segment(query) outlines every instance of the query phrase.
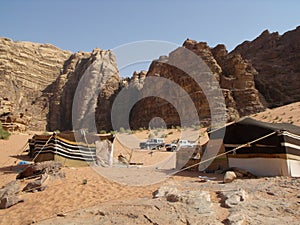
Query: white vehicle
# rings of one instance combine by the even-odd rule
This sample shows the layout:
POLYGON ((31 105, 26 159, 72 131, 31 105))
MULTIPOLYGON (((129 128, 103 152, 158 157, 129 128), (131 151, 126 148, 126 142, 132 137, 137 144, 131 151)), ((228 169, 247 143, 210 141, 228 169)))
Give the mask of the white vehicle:
POLYGON ((181 147, 186 148, 191 148, 196 147, 196 144, 187 140, 175 140, 177 141, 172 141, 172 143, 171 144, 167 144, 165 145, 166 151, 175 151, 181 148, 181 147))
POLYGON ((160 138, 151 138, 153 139, 149 139, 145 142, 141 142, 140 144, 140 148, 143 149, 152 149, 150 150, 156 149, 160 149, 165 146, 164 139, 160 138))

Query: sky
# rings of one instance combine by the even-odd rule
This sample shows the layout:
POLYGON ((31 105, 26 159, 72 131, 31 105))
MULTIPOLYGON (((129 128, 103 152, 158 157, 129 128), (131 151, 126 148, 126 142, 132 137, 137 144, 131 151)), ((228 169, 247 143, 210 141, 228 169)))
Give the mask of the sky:
POLYGON ((121 45, 128 43, 146 40, 155 40, 169 42, 180 46, 187 38, 206 42, 212 47, 220 43, 225 44, 228 50, 232 50, 236 46, 246 40, 252 40, 267 29, 271 32, 277 31, 281 34, 300 25, 300 1, 294 0, 254 0, 250 1, 236 0, 211 0, 204 1, 189 0, 185 1, 173 0, 153 0, 149 1, 135 0, 114 0, 108 1, 84 0, 53 0, 49 1, 41 0, 0 0, 0 36, 10 38, 16 41, 29 41, 43 43, 50 43, 62 49, 74 52, 80 51, 90 51, 97 47, 101 49, 114 49, 121 45))

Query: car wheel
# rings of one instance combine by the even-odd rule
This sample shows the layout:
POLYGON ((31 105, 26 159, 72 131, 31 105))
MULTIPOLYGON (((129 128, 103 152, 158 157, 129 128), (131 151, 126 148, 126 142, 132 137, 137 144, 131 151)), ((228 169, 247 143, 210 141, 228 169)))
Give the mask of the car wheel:
POLYGON ((172 146, 172 151, 175 151, 176 149, 175 145, 173 148, 172 146))

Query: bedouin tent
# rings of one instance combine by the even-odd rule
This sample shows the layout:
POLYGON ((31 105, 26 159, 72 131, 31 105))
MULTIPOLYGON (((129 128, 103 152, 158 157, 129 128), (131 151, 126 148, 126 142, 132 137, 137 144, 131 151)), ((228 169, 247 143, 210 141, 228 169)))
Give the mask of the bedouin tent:
POLYGON ((108 166, 112 166, 113 154, 113 145, 114 135, 108 134, 93 134, 82 132, 64 132, 58 134, 54 133, 50 135, 34 135, 29 141, 30 150, 29 151, 29 156, 33 158, 34 162, 38 162, 51 160, 60 161, 63 165, 68 166, 85 166, 89 163, 93 163, 95 165, 108 166))
POLYGON ((257 121, 248 117, 247 117, 235 123, 232 123, 223 128, 213 131, 215 135, 225 133, 223 141, 228 160, 229 167, 237 167, 248 171, 258 176, 285 176, 300 177, 300 127, 287 123, 269 123, 257 121))

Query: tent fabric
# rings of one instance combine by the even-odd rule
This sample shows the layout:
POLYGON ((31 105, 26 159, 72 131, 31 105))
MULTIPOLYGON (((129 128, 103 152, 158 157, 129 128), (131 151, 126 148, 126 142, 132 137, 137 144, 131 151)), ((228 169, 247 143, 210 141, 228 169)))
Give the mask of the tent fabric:
POLYGON ((283 123, 277 123, 277 124, 261 122, 247 117, 235 123, 232 123, 227 126, 211 132, 212 136, 220 139, 223 135, 223 141, 226 152, 234 150, 234 151, 227 154, 229 167, 238 167, 249 171, 256 175, 265 176, 273 175, 300 176, 300 127, 291 124, 283 123), (233 149, 246 144, 246 146, 245 146, 236 150, 233 149), (255 142, 251 144, 246 143, 255 142))
POLYGON ((28 155, 32 157, 38 162, 48 160, 52 160, 63 161, 66 165, 70 161, 72 165, 76 165, 76 161, 78 165, 84 165, 87 163, 94 162, 100 165, 99 161, 106 163, 109 165, 112 159, 108 158, 112 156, 113 147, 111 141, 113 141, 114 137, 113 135, 103 135, 87 134, 83 134, 79 132, 67 132, 69 133, 64 133, 49 135, 34 135, 32 139, 29 142, 30 150, 28 155), (97 150, 96 143, 100 143, 105 142, 106 144, 101 148, 102 155, 97 155, 97 150), (106 155, 102 152, 108 151, 106 155), (106 156, 103 160, 100 158, 106 156))
POLYGON ((273 132, 277 132, 272 135, 251 145, 237 150, 236 153, 239 154, 260 154, 258 153, 265 154, 263 153, 283 154, 290 153, 300 155, 300 151, 295 151, 293 147, 300 146, 300 127, 290 124, 283 123, 281 124, 274 124, 257 121, 253 119, 247 117, 237 122, 215 131, 212 131, 218 134, 225 133, 223 140, 225 146, 227 151, 233 149, 238 146, 252 141, 267 135, 273 132), (289 143, 290 148, 283 143, 289 143))

